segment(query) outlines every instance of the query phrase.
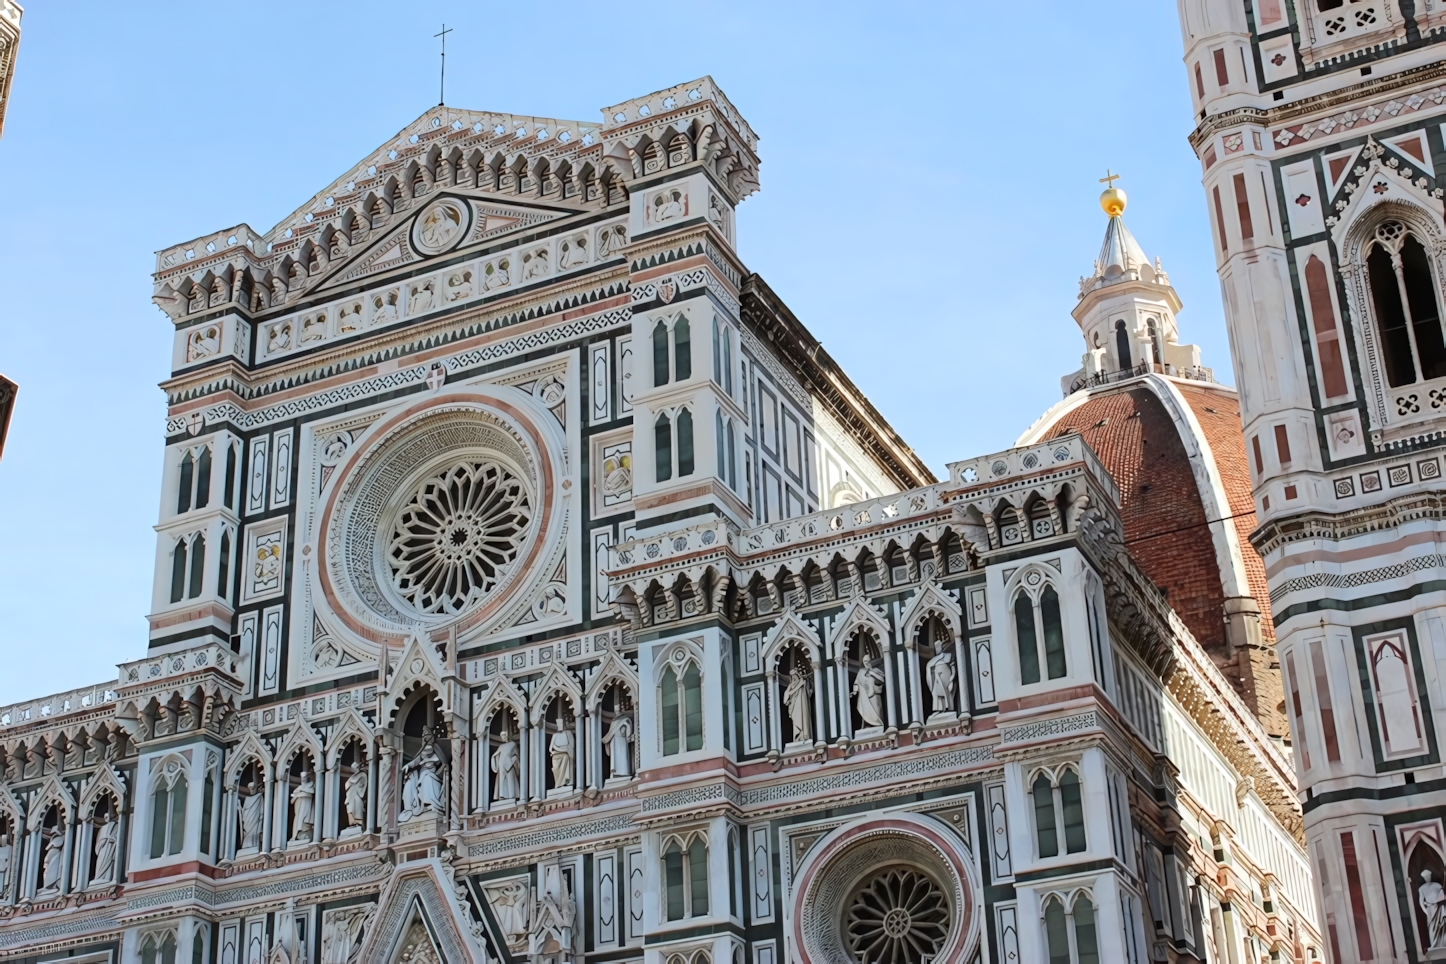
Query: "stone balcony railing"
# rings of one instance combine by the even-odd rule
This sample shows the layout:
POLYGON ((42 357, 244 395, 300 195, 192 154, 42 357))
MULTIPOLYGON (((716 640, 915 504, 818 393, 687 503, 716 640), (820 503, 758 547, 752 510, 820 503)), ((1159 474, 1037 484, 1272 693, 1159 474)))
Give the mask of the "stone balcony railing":
POLYGON ((120 664, 119 687, 129 687, 152 684, 174 677, 184 676, 211 668, 219 671, 233 678, 238 685, 242 680, 237 655, 226 646, 214 641, 188 650, 166 653, 120 664))
POLYGON ((1119 502, 1118 487, 1091 447, 1077 434, 1069 434, 1059 438, 990 455, 949 464, 950 488, 955 490, 1004 485, 1015 479, 1048 471, 1053 467, 1083 462, 1091 476, 1111 497, 1117 506, 1119 502))
POLYGON ((113 683, 105 683, 80 688, 28 701, 0 707, 0 729, 17 727, 77 712, 90 710, 116 701, 118 696, 113 683))

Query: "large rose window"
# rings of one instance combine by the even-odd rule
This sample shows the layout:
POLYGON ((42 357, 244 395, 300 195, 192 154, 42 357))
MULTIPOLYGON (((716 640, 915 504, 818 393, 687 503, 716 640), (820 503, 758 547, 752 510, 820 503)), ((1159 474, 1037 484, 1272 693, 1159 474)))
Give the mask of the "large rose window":
POLYGON ((453 614, 463 610, 496 586, 516 559, 527 533, 532 512, 524 482, 498 462, 468 460, 425 479, 395 518, 386 552, 394 589, 417 609, 428 614, 453 614))
POLYGON ((402 637, 449 622, 462 631, 501 619, 514 619, 531 601, 527 596, 557 564, 561 530, 553 524, 555 495, 547 453, 553 443, 538 439, 524 417, 504 418, 482 400, 465 399, 404 418, 374 434, 372 442, 339 468, 342 477, 327 505, 323 522, 321 588, 337 611, 362 635, 402 637))
POLYGON ((845 912, 844 937, 851 959, 876 964, 926 964, 933 961, 949 935, 950 909, 948 896, 931 877, 909 867, 894 867, 877 872, 855 892, 845 912))
POLYGON ((978 945, 981 926, 977 909, 981 890, 974 861, 962 837, 937 819, 921 814, 896 812, 859 818, 835 829, 810 847, 791 886, 793 945, 797 964, 833 964, 848 961, 866 964, 940 964, 971 960, 978 945))

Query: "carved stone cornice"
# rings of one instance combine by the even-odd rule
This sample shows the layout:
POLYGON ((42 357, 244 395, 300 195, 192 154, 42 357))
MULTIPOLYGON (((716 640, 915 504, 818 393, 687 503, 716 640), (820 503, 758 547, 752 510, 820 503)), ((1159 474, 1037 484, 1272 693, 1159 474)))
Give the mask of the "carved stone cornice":
POLYGON ((1335 111, 1362 101, 1420 85, 1424 86, 1446 80, 1446 61, 1429 64, 1370 80, 1351 84, 1346 87, 1271 108, 1242 107, 1207 116, 1187 137, 1198 154, 1216 134, 1244 125, 1279 126, 1302 120, 1319 113, 1335 111))
POLYGON ((1268 521, 1250 534, 1250 541, 1258 553, 1264 557, 1294 542, 1317 539, 1336 542, 1373 532, 1398 528, 1407 523, 1422 520, 1440 521, 1446 518, 1446 491, 1428 491, 1406 494, 1375 505, 1351 509, 1336 513, 1314 511, 1268 521))

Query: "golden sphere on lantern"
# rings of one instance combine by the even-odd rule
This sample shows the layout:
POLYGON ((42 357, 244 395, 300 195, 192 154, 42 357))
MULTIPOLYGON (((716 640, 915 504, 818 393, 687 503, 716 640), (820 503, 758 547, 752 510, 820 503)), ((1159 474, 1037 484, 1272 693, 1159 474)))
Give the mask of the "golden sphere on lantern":
POLYGON ((1100 195, 1100 204, 1105 213, 1111 217, 1121 215, 1127 205, 1127 194, 1121 189, 1111 186, 1100 195))

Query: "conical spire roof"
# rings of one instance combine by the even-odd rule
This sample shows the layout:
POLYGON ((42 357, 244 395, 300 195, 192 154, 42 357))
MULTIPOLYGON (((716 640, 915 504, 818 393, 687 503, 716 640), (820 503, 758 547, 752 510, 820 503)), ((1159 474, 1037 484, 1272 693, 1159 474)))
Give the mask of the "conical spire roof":
POLYGON ((1152 265, 1142 248, 1124 224, 1122 216, 1127 200, 1124 191, 1111 186, 1101 195, 1100 204, 1108 216, 1107 228, 1092 276, 1080 280, 1080 298, 1095 289, 1127 281, 1143 281, 1160 284, 1168 284, 1168 279, 1157 263, 1152 265))
POLYGON ((1121 215, 1110 216, 1096 267, 1096 276, 1108 282, 1121 278, 1132 270, 1137 271, 1150 264, 1147 257, 1124 223, 1121 215))

